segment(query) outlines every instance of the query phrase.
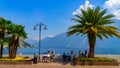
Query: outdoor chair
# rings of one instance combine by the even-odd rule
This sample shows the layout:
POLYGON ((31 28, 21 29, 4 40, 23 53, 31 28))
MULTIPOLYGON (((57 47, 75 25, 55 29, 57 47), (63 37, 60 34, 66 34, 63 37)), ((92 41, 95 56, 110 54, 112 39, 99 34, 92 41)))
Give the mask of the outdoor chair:
POLYGON ((45 62, 51 62, 50 59, 50 57, 43 57, 42 60, 43 64, 45 62))

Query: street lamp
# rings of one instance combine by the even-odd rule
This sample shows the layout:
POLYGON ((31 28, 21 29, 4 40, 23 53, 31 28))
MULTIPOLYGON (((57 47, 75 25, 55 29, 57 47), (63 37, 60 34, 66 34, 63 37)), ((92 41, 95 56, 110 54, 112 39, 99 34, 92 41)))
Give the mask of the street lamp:
POLYGON ((41 34, 42 26, 44 26, 44 30, 47 30, 47 26, 42 23, 39 23, 35 25, 33 29, 36 30, 37 25, 39 28, 39 48, 38 55, 39 53, 38 57, 38 61, 40 61, 40 52, 41 40, 41 34))

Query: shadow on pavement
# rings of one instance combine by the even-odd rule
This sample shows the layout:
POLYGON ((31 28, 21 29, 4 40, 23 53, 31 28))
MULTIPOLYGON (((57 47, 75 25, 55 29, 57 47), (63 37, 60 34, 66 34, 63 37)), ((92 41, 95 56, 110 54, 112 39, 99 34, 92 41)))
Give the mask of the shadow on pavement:
POLYGON ((63 65, 65 65, 69 64, 74 66, 76 65, 72 62, 68 61, 63 61, 63 60, 62 56, 58 56, 56 57, 52 60, 50 61, 54 63, 59 63, 63 65))

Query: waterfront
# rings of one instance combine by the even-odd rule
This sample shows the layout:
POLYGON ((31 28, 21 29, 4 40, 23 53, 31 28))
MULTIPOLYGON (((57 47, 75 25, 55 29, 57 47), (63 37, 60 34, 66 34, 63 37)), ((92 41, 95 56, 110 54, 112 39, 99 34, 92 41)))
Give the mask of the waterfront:
MULTIPOLYGON (((76 48, 62 48, 58 47, 60 48, 55 47, 57 48, 53 47, 49 48, 45 47, 47 48, 41 48, 41 54, 42 54, 48 51, 49 49, 50 51, 54 50, 56 55, 62 55, 64 53, 70 53, 71 50, 73 50, 75 54, 76 55, 77 55, 79 50, 82 50, 83 54, 85 50, 89 50, 88 49, 76 48)), ((95 54, 100 54, 113 55, 120 55, 120 50, 119 52, 120 49, 116 49, 112 48, 114 49, 102 48, 97 49, 99 48, 95 49, 95 54)), ((23 54, 23 55, 27 54, 32 55, 36 53, 38 53, 38 48, 19 48, 17 52, 17 54, 23 54)), ((8 49, 4 49, 3 53, 6 54, 8 53, 8 49)))

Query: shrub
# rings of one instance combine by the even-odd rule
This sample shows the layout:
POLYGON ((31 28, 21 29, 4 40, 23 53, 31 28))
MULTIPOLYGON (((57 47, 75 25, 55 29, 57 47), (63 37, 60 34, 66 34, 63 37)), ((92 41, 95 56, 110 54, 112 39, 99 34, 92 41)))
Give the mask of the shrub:
POLYGON ((116 60, 109 58, 105 57, 101 57, 89 58, 81 58, 77 57, 76 56, 75 61, 86 62, 115 62, 116 60))
POLYGON ((22 56, 17 56, 17 57, 13 59, 9 59, 9 57, 6 57, 0 58, 0 61, 15 61, 13 62, 20 61, 28 61, 33 59, 29 58, 25 58, 22 56))

